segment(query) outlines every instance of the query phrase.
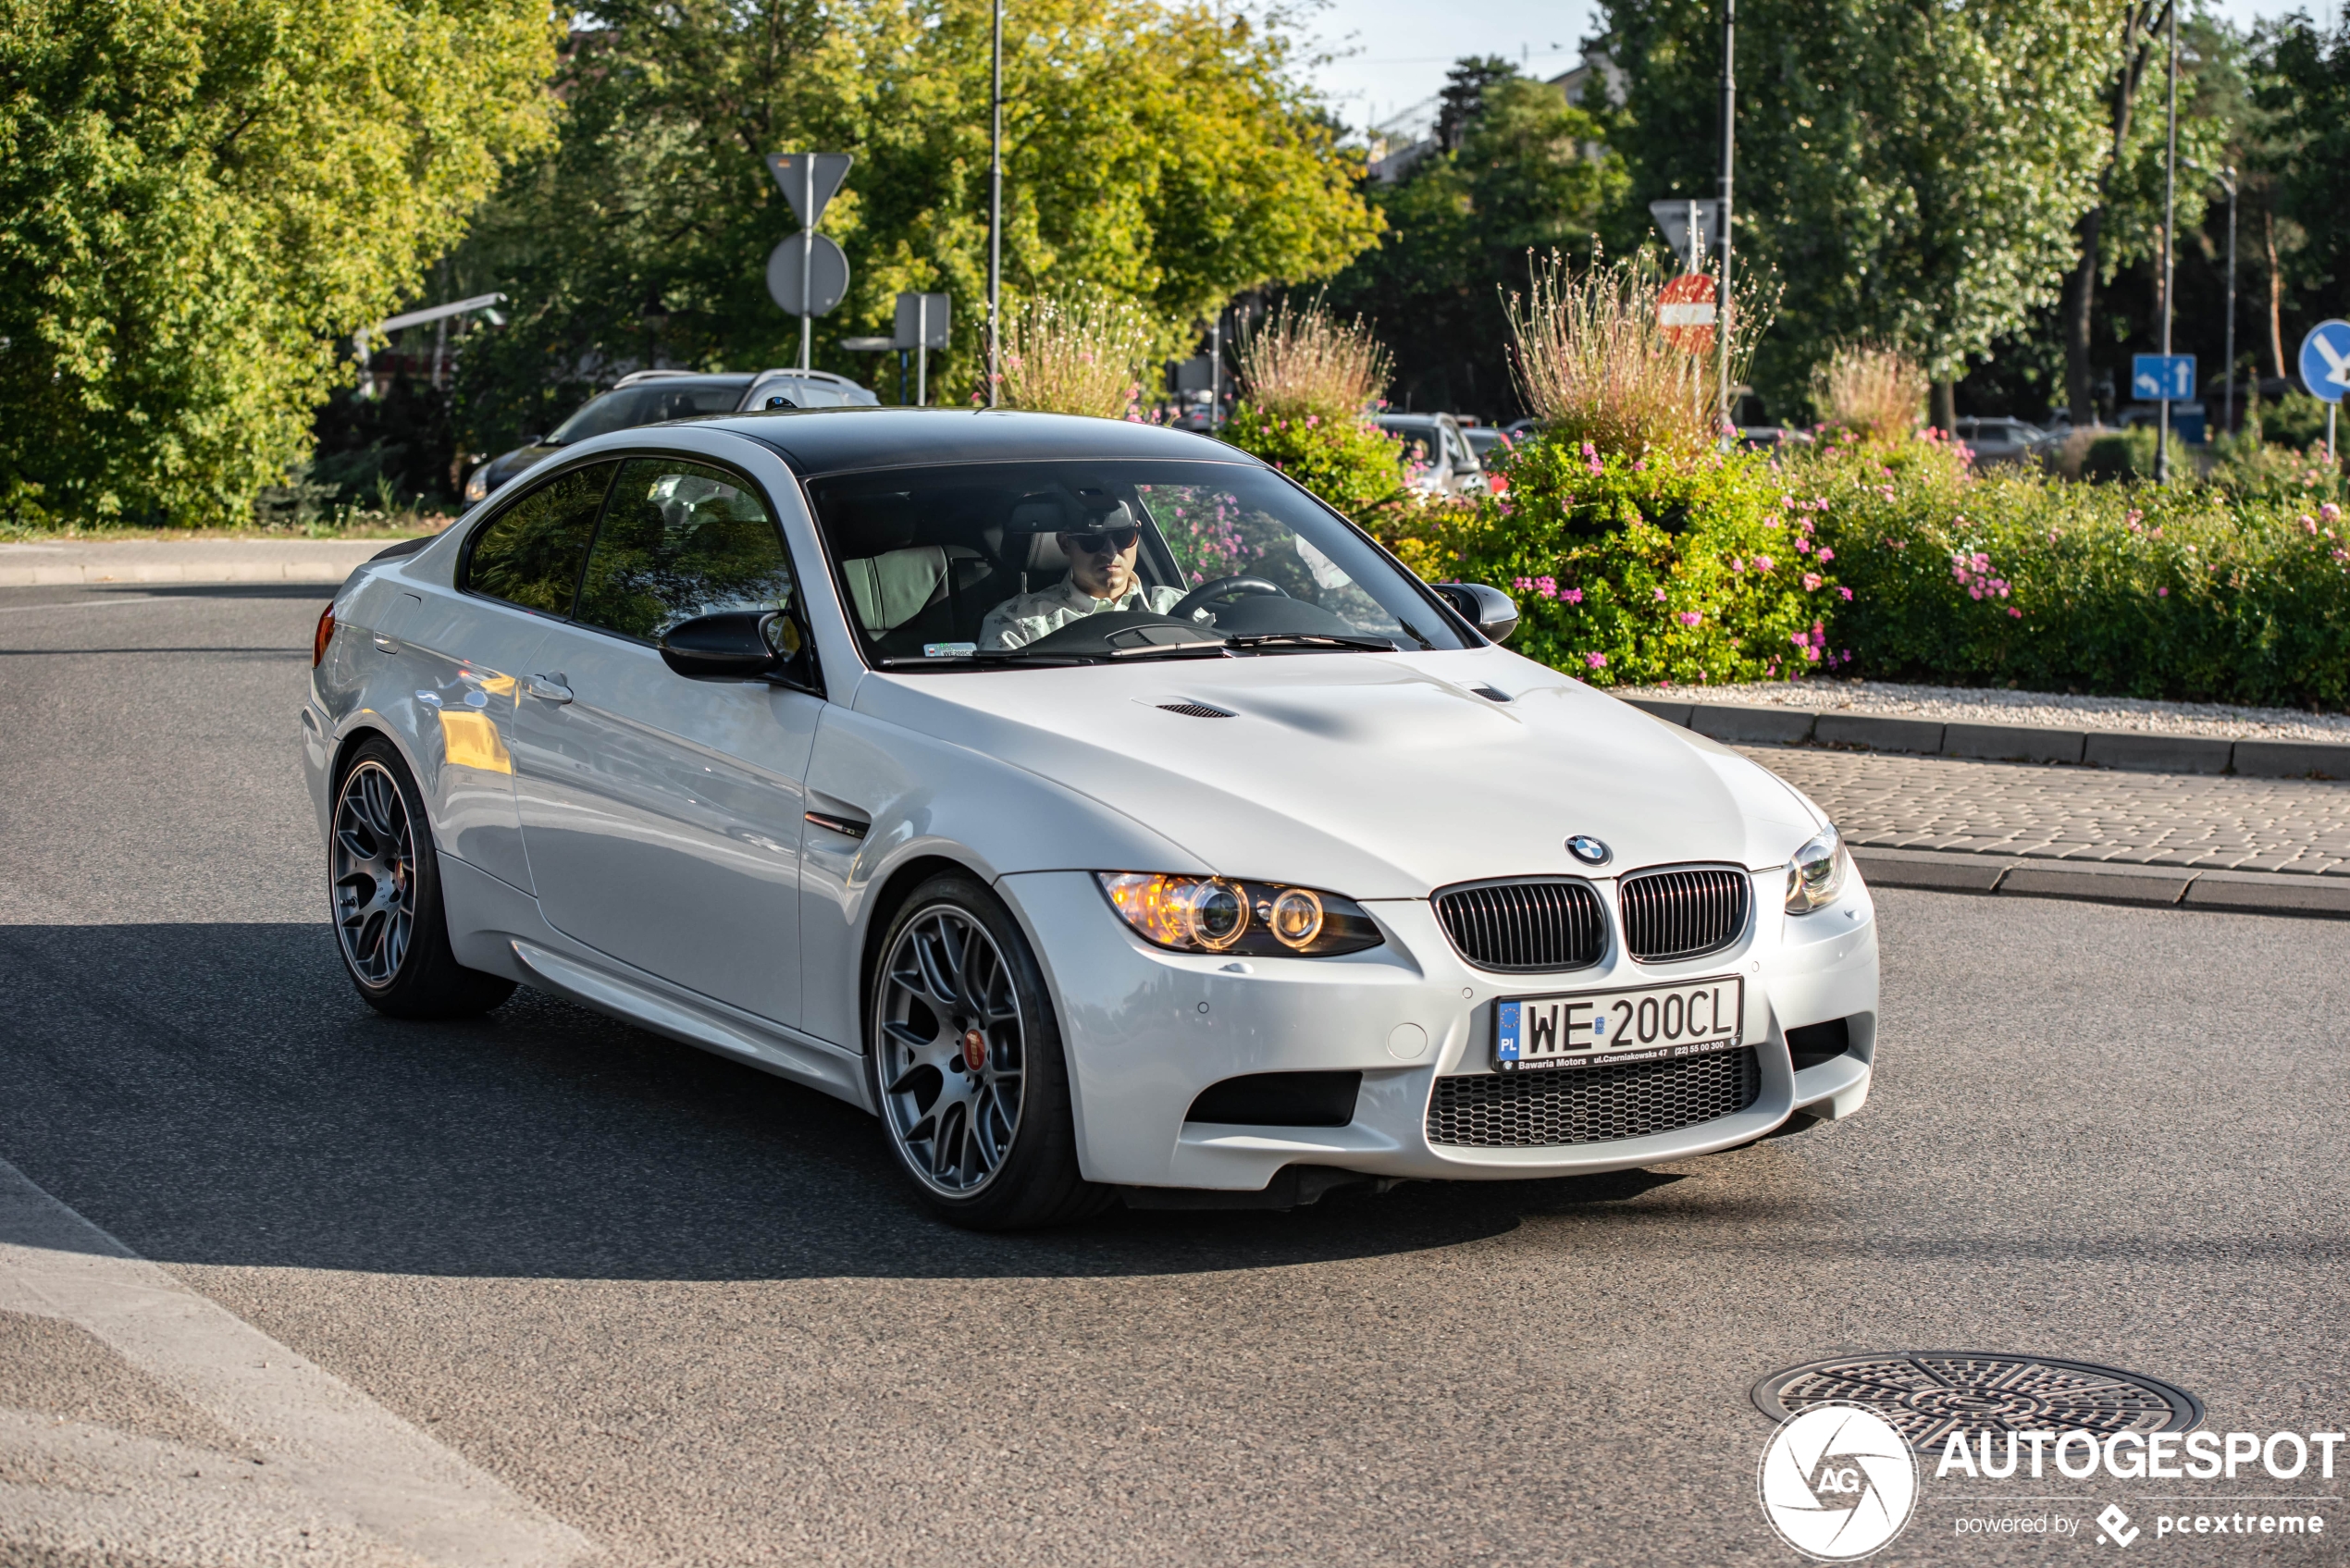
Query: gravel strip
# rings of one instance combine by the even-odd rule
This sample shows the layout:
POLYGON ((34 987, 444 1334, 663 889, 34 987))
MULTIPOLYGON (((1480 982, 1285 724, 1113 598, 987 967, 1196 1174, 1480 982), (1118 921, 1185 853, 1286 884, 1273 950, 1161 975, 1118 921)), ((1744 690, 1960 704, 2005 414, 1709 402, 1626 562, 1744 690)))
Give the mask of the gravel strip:
POLYGON ((1791 709, 2097 732, 2133 731, 2241 739, 2293 739, 2350 744, 2350 715, 2311 713, 2291 710, 1977 688, 1815 679, 1802 682, 1695 686, 1620 686, 1608 689, 1617 697, 1791 709))

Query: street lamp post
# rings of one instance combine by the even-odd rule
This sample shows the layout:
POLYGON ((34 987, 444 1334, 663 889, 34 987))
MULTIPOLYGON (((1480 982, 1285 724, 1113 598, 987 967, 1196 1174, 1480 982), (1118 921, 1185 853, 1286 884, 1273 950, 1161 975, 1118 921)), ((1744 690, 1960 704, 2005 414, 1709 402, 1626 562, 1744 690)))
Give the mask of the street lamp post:
POLYGON ((1734 61, 1736 0, 1724 0, 1721 100, 1720 224, 1721 292, 1717 314, 1718 399, 1717 407, 1723 425, 1734 425, 1730 384, 1732 316, 1732 218, 1736 98, 1734 61))
POLYGON ((1003 97, 1002 70, 1002 0, 993 0, 992 12, 991 65, 991 141, 988 296, 987 406, 997 407, 1000 383, 1000 296, 1002 193, 1002 117, 1003 97))
POLYGON ((2219 172, 2228 199, 2226 316, 2224 330, 2224 349, 2223 431, 2233 432, 2233 400, 2234 348, 2236 319, 2236 229, 2238 186, 2235 171, 2232 166, 2219 172))
MULTIPOLYGON (((2168 117, 2164 222, 2162 233, 2162 353, 2167 360, 2172 353, 2173 342, 2175 240, 2175 193, 2177 161, 2178 6, 2175 0, 2168 7, 2168 117)), ((2166 397, 2158 401, 2158 448, 2156 457, 2156 481, 2167 485, 2170 475, 2171 401, 2166 397)))

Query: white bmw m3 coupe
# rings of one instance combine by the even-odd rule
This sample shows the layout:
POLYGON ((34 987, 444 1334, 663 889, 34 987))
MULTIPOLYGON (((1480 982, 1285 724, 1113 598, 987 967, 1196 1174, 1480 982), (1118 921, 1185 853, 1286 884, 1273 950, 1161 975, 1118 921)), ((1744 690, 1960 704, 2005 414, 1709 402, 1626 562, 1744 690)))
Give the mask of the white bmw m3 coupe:
POLYGON ((1054 1224, 1106 1205, 1293 1205, 1349 1181, 1546 1178, 1682 1159, 1855 1112, 1868 1094, 1877 1042, 1878 957, 1872 903, 1833 827, 1812 803, 1750 760, 1505 650, 1515 611, 1493 588, 1420 583, 1363 533, 1272 469, 1211 438, 1138 425, 1001 411, 835 410, 742 414, 615 432, 566 450, 431 540, 400 544, 352 575, 319 623, 303 746, 342 959, 370 1005, 409 1019, 479 1013, 524 982, 839 1096, 873 1113, 913 1188, 946 1218, 985 1228, 1054 1224))

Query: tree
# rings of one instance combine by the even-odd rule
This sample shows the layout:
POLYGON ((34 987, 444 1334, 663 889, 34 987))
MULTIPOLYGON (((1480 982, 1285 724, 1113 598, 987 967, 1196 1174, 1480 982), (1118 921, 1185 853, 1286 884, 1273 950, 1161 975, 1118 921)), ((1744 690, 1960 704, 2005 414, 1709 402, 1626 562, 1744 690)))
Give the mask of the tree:
POLYGON ((1528 284, 1529 254, 1589 253, 1593 228, 1625 182, 1620 164, 1603 154, 1604 127, 1592 115, 1566 104, 1556 89, 1510 71, 1494 76, 1494 61, 1470 59, 1453 68, 1447 106, 1459 106, 1458 146, 1424 156, 1396 185, 1370 189, 1389 233, 1331 284, 1329 298, 1335 312, 1366 316, 1396 355, 1396 396, 1411 406, 1501 414, 1517 408, 1505 352, 1510 335, 1504 295, 1528 284))
POLYGON ((0 512, 10 519, 179 524, 244 520, 254 495, 306 452, 311 414, 336 377, 334 340, 391 311, 495 182, 500 163, 545 132, 543 81, 555 42, 543 7, 518 0, 345 0, 328 6, 278 0, 0 0, 0 512))
MULTIPOLYGON (((1757 356, 1756 381, 1782 408, 1800 404, 1811 364, 1837 341, 1869 339, 1915 352, 1935 379, 1937 417, 1950 417, 1950 387, 1965 366, 2052 303, 2074 252, 2073 227, 2096 195, 2108 43, 2098 17, 2118 0, 1982 0, 1960 7, 1899 0, 1751 0, 1739 10, 1738 242, 1750 266, 1775 267, 1784 286, 1778 326, 1757 356)), ((1632 172, 1631 199, 1712 195, 1718 187, 1719 8, 1709 0, 1609 0, 1607 43, 1630 79, 1629 99, 1614 137, 1632 172)))
MULTIPOLYGON (((2094 422, 2095 356, 2098 348, 2096 290, 2121 266, 2160 253, 2168 144, 2168 0, 2123 0, 2106 8, 2107 24, 2116 29, 2104 91, 2106 139, 2098 167, 2096 196, 2076 224, 2077 255, 2066 283, 2063 305, 2066 397, 2076 426, 2094 422)), ((2210 180, 2196 171, 2227 164, 2226 130, 2239 120, 2244 92, 2237 39, 2225 27, 2200 15, 2182 25, 2179 179, 2175 225, 2181 235, 2193 231, 2202 221, 2210 180)))
POLYGON ((2288 229, 2294 276, 2287 285, 2273 228, 2268 237, 2270 331, 2282 375, 2288 373, 2297 337, 2318 319, 2347 314, 2344 284, 2350 283, 2350 20, 2328 35, 2302 17, 2286 21, 2264 38, 2259 104, 2270 119, 2270 142, 2257 152, 2263 174, 2271 185, 2277 226, 2288 229))
MULTIPOLYGON (((988 10, 983 0, 884 0, 860 7, 823 7, 803 0, 597 0, 558 78, 567 110, 560 144, 514 172, 458 261, 464 277, 513 293, 521 313, 500 344, 466 365, 475 426, 486 442, 536 428, 617 365, 661 361, 715 369, 796 360, 799 327, 765 296, 766 254, 798 227, 761 161, 768 153, 816 148, 854 154, 857 165, 822 225, 851 258, 851 295, 816 332, 817 363, 862 377, 873 364, 835 349, 837 337, 887 331, 899 290, 946 290, 953 298, 953 347, 930 365, 938 397, 959 401, 981 389, 986 253, 988 10)), ((1028 293, 1095 286, 1148 308, 1169 340, 1241 290, 1329 276, 1373 239, 1377 221, 1353 188, 1359 162, 1338 150, 1334 130, 1291 74, 1287 36, 1238 14, 1151 0, 1016 0, 1006 8, 1005 276, 1008 311, 1028 293)))

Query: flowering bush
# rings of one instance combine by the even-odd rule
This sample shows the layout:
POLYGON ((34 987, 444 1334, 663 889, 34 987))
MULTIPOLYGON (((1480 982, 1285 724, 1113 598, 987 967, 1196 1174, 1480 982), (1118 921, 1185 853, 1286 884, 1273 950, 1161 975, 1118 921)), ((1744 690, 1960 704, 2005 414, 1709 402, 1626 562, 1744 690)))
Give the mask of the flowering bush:
POLYGON ((1405 492, 1401 441, 1365 418, 1308 413, 1282 415, 1252 402, 1242 402, 1219 433, 1224 439, 1268 463, 1374 534, 1392 534, 1391 512, 1412 510, 1413 499, 1405 492))
POLYGON ((1830 621, 1836 636, 1858 650, 1856 672, 1877 677, 2296 706, 2350 701, 2350 549, 2330 478, 2315 477, 2296 493, 2249 494, 2217 485, 2072 484, 2047 476, 2006 473, 1976 477, 1922 440, 1896 459, 1881 451, 1829 442, 1784 464, 1785 475, 1831 501, 1820 534, 1856 596, 1830 621))
POLYGON ((1707 453, 1679 457, 1603 454, 1592 444, 1545 438, 1519 449, 1505 490, 1453 511, 1430 511, 1410 521, 1398 550, 1416 571, 1503 586, 1515 596, 1523 617, 1513 648, 1599 685, 1667 681, 1698 684, 1792 677, 1847 664, 1851 653, 1832 631, 1835 610, 1850 597, 1837 578, 1838 556, 1822 534, 1829 501, 1788 488, 1760 455, 1707 453))

